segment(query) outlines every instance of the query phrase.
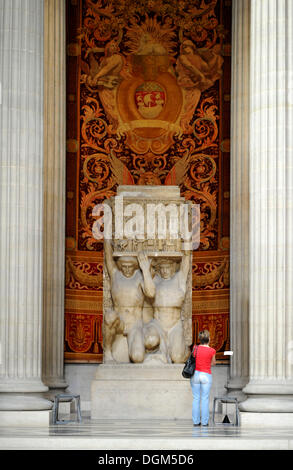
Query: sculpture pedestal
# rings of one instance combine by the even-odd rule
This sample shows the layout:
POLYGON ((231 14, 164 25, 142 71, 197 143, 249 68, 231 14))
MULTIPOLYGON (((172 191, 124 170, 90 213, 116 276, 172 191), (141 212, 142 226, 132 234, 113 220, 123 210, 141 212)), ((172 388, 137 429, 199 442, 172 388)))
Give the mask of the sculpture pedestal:
POLYGON ((191 419, 192 395, 189 380, 183 379, 182 374, 183 364, 158 365, 138 364, 103 364, 97 367, 96 375, 91 387, 91 419, 191 419))

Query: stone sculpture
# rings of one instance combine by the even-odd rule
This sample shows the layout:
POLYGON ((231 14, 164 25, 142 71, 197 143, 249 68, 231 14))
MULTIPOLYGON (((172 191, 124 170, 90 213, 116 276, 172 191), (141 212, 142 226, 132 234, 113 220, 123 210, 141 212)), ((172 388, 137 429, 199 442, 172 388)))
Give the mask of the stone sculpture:
POLYGON ((104 316, 104 357, 106 362, 113 360, 112 353, 112 346, 116 335, 123 335, 127 338, 129 358, 133 362, 143 362, 145 353, 143 329, 143 312, 144 296, 150 297, 154 297, 154 285, 150 275, 149 262, 145 254, 139 252, 137 258, 133 257, 122 256, 116 263, 113 257, 112 249, 109 241, 105 241, 105 257, 107 269, 110 277, 112 299, 114 308, 106 310, 104 316), (137 268, 140 267, 141 271, 137 268))
POLYGON ((167 363, 180 363, 185 362, 189 354, 189 350, 186 344, 184 333, 181 311, 186 294, 187 280, 190 264, 190 253, 185 251, 178 270, 177 271, 178 262, 171 258, 163 258, 155 263, 157 273, 154 278, 155 294, 152 305, 154 309, 154 319, 146 325, 144 329, 145 339, 145 346, 147 350, 152 350, 158 348, 160 356, 160 360, 167 363))
MULTIPOLYGON (((128 362, 139 363, 146 362, 156 364, 183 363, 188 356, 191 337, 191 252, 182 250, 182 238, 172 238, 167 227, 166 238, 157 235, 148 238, 147 233, 136 234, 131 238, 113 237, 112 241, 106 240, 104 244, 105 261, 104 278, 104 311, 103 334, 104 362, 128 362)), ((181 214, 179 206, 186 201, 181 198, 178 187, 163 188, 159 187, 141 186, 137 189, 129 186, 120 186, 116 197, 109 201, 112 210, 117 216, 113 225, 113 234, 121 226, 125 214, 130 214, 129 207, 140 207, 140 218, 147 213, 148 203, 157 204, 158 209, 167 208, 172 212, 173 222, 176 214, 181 214), (119 200, 119 205, 115 206, 117 198, 123 196, 123 201, 119 200)))

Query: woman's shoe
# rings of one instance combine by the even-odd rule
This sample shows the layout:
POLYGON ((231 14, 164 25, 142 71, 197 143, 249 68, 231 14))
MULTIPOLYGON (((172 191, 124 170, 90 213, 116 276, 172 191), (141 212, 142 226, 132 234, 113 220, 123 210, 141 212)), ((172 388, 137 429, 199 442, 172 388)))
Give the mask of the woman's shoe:
POLYGON ((199 426, 202 424, 200 423, 196 424, 193 424, 193 426, 196 426, 194 427, 199 426))

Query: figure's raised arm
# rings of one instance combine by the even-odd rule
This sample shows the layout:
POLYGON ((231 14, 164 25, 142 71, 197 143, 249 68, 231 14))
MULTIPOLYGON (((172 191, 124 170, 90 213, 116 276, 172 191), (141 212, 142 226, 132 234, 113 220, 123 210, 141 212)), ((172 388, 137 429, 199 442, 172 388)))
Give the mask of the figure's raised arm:
POLYGON ((188 275, 190 266, 190 251, 184 251, 184 252, 181 263, 180 270, 181 273, 185 283, 187 280, 188 275))
POLYGON ((146 253, 142 252, 138 252, 137 256, 139 264, 140 267, 143 275, 143 278, 144 282, 142 286, 144 294, 148 297, 150 298, 154 298, 155 296, 155 285, 151 275, 150 268, 150 262, 146 253))
POLYGON ((110 278, 112 278, 112 276, 117 268, 116 264, 113 258, 113 252, 112 248, 111 243, 110 241, 105 239, 104 241, 104 245, 105 259, 107 270, 109 274, 110 278))

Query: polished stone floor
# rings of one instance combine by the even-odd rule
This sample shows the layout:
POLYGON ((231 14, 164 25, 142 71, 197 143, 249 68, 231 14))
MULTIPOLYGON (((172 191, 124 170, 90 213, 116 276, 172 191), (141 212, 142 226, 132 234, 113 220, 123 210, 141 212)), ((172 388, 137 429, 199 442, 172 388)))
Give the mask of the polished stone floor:
POLYGON ((133 420, 91 420, 84 415, 82 423, 70 423, 54 425, 47 427, 0 427, 0 449, 53 450, 61 449, 74 450, 103 450, 162 449, 227 450, 280 450, 293 449, 293 429, 283 429, 245 428, 223 425, 211 425, 207 427, 193 427, 191 420, 150 421, 146 420, 141 421, 133 420))

